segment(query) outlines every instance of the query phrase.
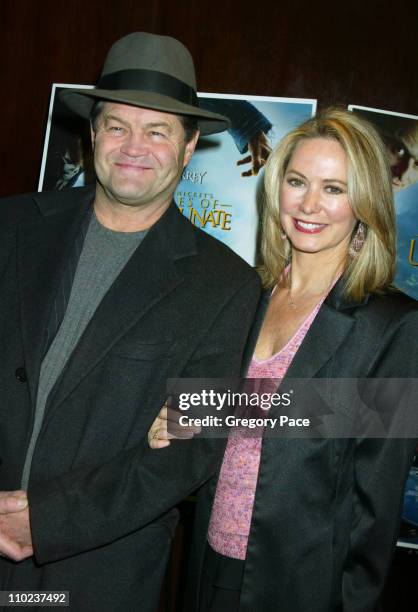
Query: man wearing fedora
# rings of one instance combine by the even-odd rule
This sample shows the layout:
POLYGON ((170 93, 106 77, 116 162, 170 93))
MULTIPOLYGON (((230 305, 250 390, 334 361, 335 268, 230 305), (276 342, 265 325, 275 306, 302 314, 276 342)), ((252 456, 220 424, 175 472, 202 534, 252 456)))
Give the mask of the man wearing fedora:
POLYGON ((222 454, 222 442, 197 438, 155 453, 148 449, 146 434, 164 402, 167 378, 237 377, 260 290, 256 273, 227 247, 192 226, 173 204, 173 193, 201 133, 210 134, 227 128, 226 118, 198 107, 193 62, 187 50, 176 39, 136 32, 117 41, 110 50, 97 88, 64 91, 63 99, 73 111, 91 120, 97 186, 7 198, 0 205, 0 412, 0 591, 69 591, 70 608, 78 612, 153 611, 158 607, 159 592, 177 519, 175 504, 200 486, 217 470, 222 454))

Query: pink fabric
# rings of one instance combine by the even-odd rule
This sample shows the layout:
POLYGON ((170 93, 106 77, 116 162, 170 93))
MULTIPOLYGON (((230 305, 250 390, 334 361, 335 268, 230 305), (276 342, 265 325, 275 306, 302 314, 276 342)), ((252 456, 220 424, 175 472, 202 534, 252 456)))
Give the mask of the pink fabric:
MULTIPOLYGON (((237 559, 245 560, 260 461, 262 437, 246 437, 236 429, 231 431, 229 437, 217 486, 208 532, 208 541, 212 548, 220 554, 237 559)), ((289 366, 302 342, 322 303, 323 299, 314 309, 286 345, 279 352, 268 359, 259 361, 253 358, 250 365, 247 377, 264 379, 268 378, 279 379, 284 377, 289 366)))

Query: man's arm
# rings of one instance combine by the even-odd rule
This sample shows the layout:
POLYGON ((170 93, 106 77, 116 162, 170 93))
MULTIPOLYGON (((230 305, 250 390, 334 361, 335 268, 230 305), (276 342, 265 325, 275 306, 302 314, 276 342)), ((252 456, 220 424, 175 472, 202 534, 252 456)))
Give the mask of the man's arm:
MULTIPOLYGON (((38 563, 44 563, 60 559, 107 544, 148 524, 169 510, 213 475, 221 462, 225 440, 203 439, 181 441, 157 453, 152 452, 145 437, 143 442, 135 448, 123 452, 95 469, 82 469, 74 471, 54 480, 35 485, 28 491, 31 527, 34 553, 38 563)), ((245 344, 257 304, 260 290, 258 279, 253 275, 248 282, 237 291, 217 318, 182 373, 184 377, 208 377, 239 376, 241 362, 245 344), (225 321, 227 321, 227 335, 225 331, 225 321), (221 318, 224 324, 218 325, 221 318)))

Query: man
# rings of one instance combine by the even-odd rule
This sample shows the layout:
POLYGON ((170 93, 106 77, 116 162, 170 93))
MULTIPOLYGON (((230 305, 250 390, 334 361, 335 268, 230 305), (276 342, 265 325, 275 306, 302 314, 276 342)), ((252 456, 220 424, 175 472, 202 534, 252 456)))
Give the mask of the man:
POLYGON ((0 547, 0 590, 69 591, 71 609, 78 611, 156 610, 161 582, 176 521, 174 505, 208 479, 217 470, 222 450, 219 441, 192 440, 155 454, 148 449, 146 434, 165 399, 166 378, 238 376, 244 347, 259 295, 259 283, 255 272, 225 246, 193 227, 177 210, 172 197, 183 170, 192 155, 199 134, 219 131, 228 127, 226 118, 198 108, 193 61, 182 44, 171 38, 136 32, 121 39, 110 50, 97 89, 65 91, 63 97, 72 110, 91 120, 97 187, 9 198, 0 204, 0 348, 3 367, 0 372, 0 547))

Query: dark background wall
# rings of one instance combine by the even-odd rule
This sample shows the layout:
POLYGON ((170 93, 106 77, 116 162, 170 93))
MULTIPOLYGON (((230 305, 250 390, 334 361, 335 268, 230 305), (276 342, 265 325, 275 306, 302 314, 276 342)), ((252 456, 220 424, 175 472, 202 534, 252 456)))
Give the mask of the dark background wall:
POLYGON ((106 51, 115 40, 129 32, 143 30, 177 37, 190 49, 196 63, 200 91, 318 98, 320 104, 353 103, 418 115, 417 37, 418 5, 416 0, 365 0, 361 2, 333 0, 268 0, 264 1, 218 0, 66 0, 0 0, 1 113, 2 131, 0 195, 36 190, 51 82, 94 83, 98 77, 106 51))

